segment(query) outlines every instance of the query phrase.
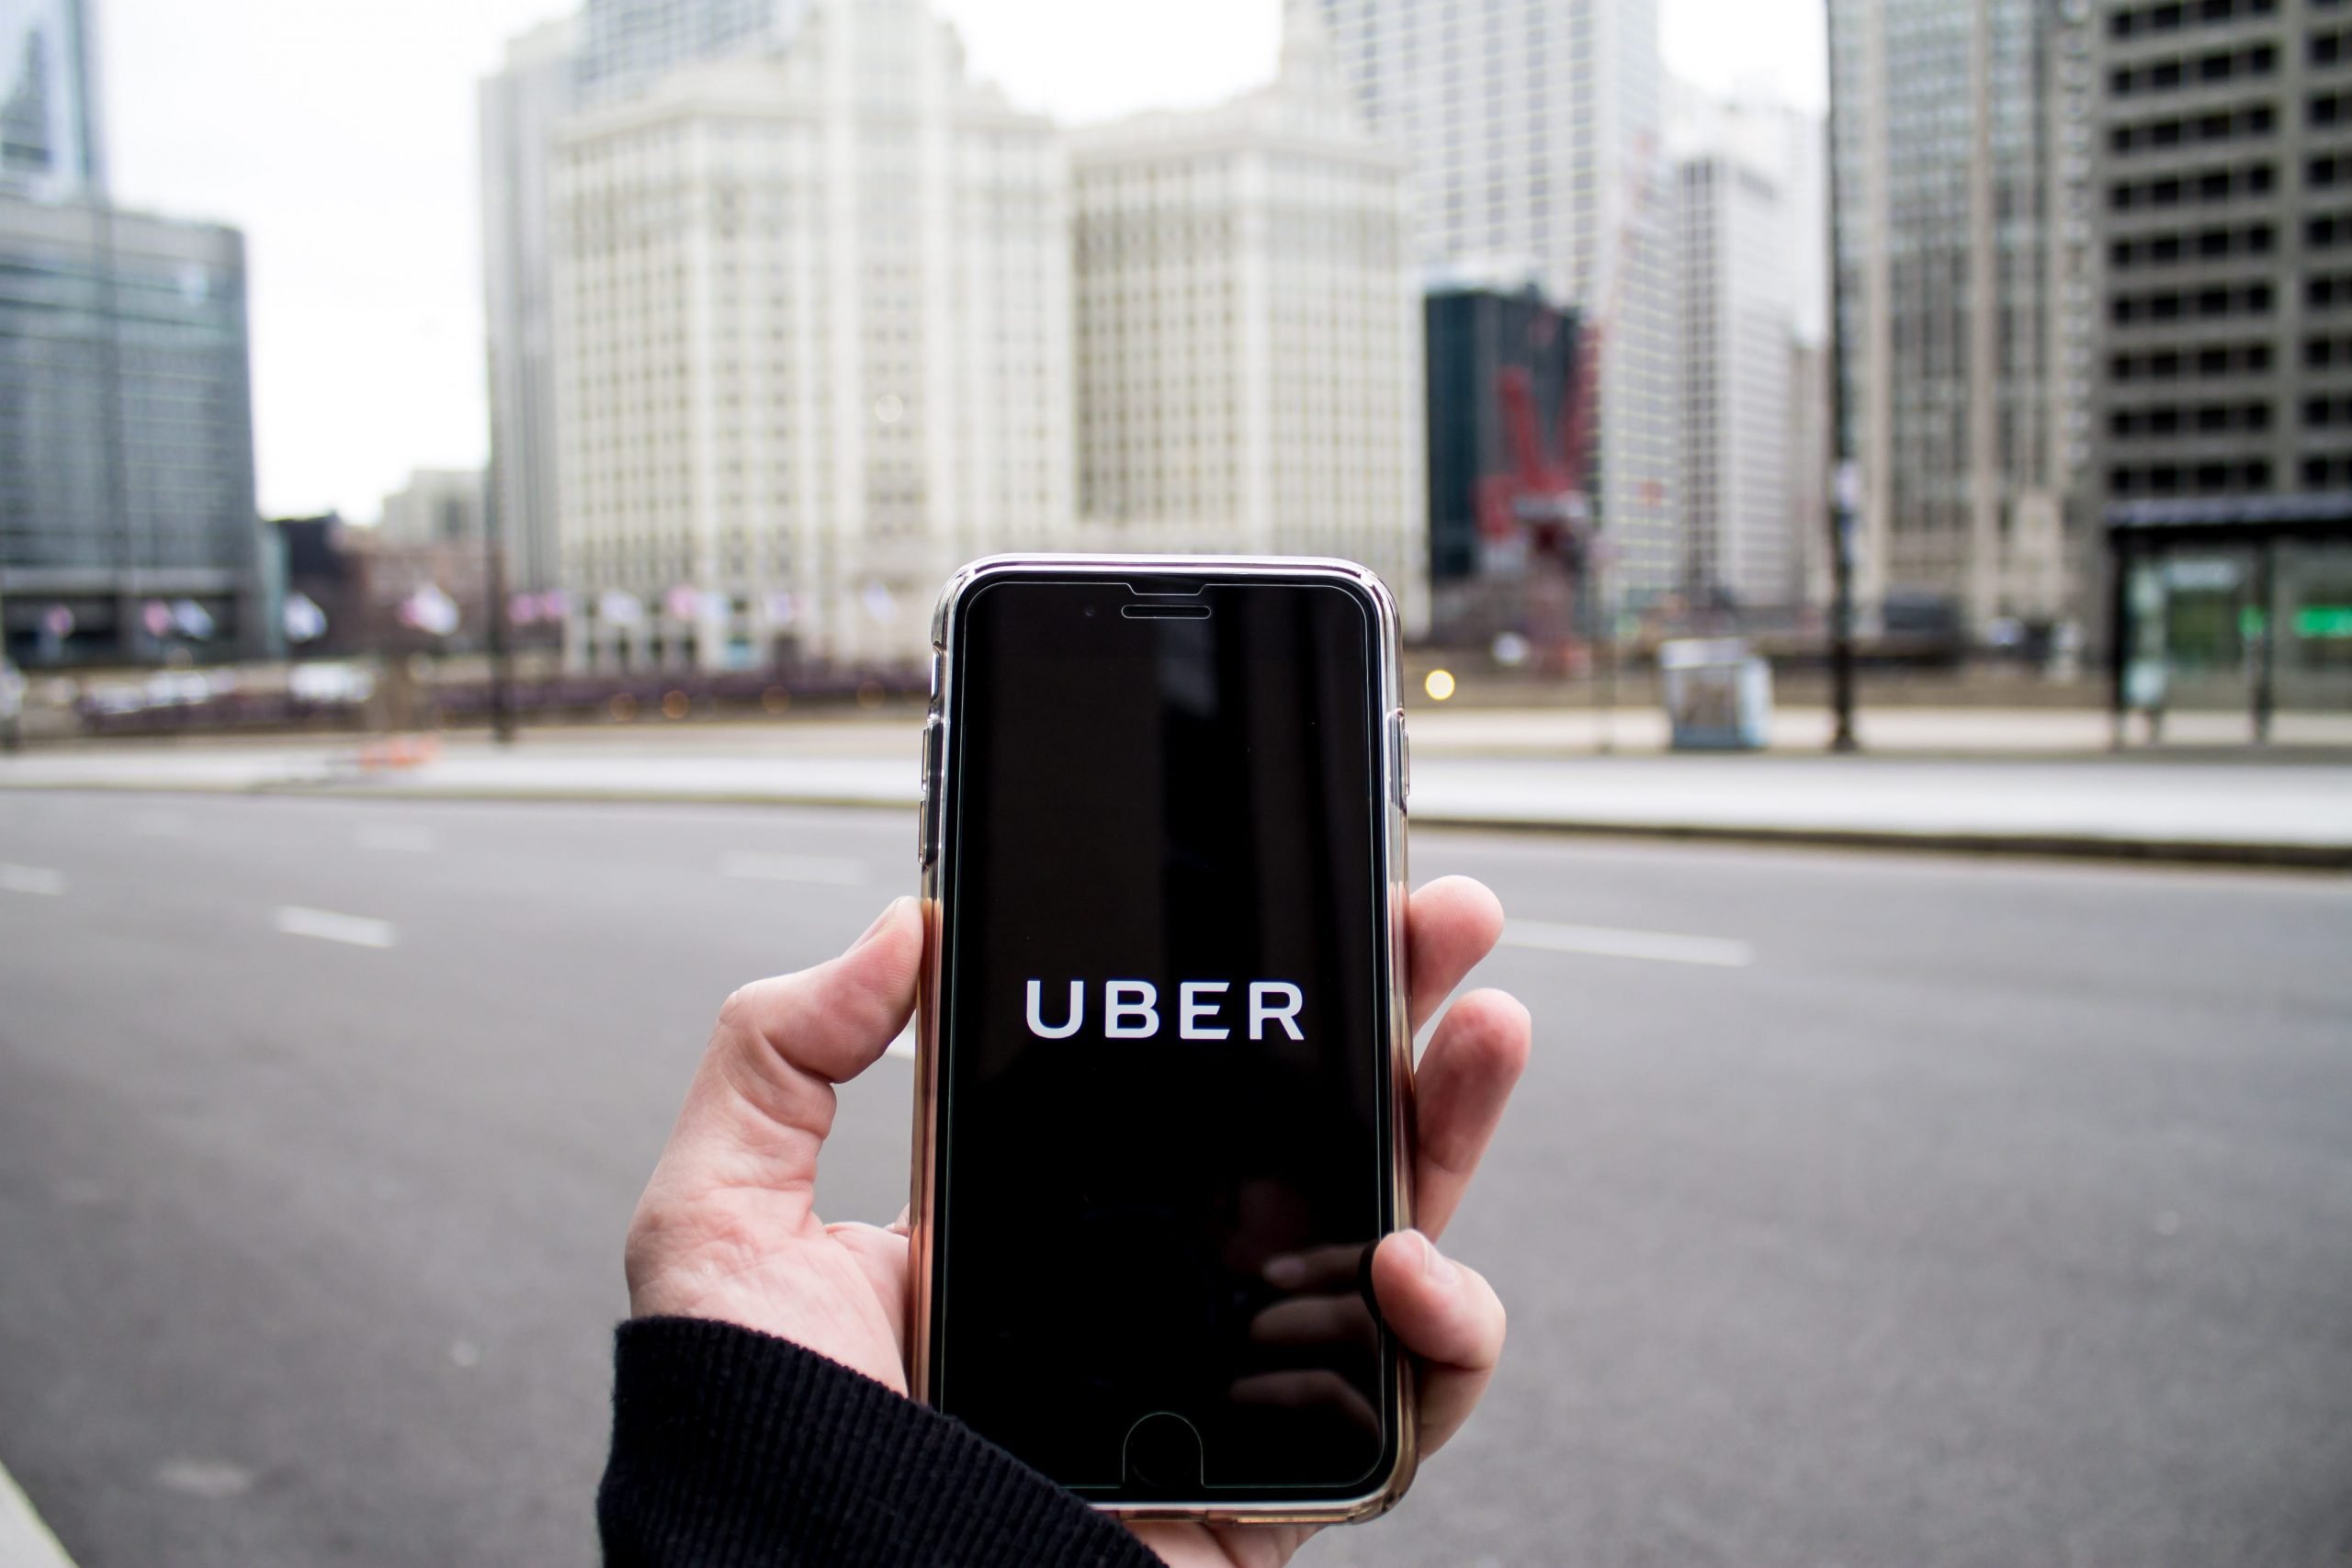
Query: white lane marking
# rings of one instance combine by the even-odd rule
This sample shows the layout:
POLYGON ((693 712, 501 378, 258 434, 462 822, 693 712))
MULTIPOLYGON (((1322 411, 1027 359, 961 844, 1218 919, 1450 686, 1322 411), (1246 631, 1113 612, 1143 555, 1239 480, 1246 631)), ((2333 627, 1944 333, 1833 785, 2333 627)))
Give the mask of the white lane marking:
POLYGON ((243 1495, 254 1485, 254 1472, 226 1461, 178 1458, 164 1461, 155 1472, 155 1483, 168 1490, 209 1501, 217 1501, 243 1495))
POLYGON ((1513 920, 1507 922, 1501 941, 1504 945, 1533 950, 1738 968, 1754 964, 1755 949, 1746 942, 1732 939, 1538 921, 1513 920))
POLYGON ((62 872, 53 869, 0 863, 0 890, 37 896, 60 896, 65 892, 66 880, 62 872))
POLYGON ((389 921, 287 905, 275 910, 276 930, 285 934, 318 939, 383 950, 393 946, 397 939, 396 928, 389 921))
POLYGON ((17 1568, 74 1568, 73 1562, 4 1467, 0 1467, 0 1562, 17 1568))
POLYGON ((437 848, 437 837, 432 829, 414 825, 379 823, 360 825, 355 831, 355 843, 359 849, 399 852, 429 852, 437 848))
POLYGON ((721 874, 730 877, 842 886, 862 886, 869 880, 868 869, 864 862, 842 857, 793 855, 754 852, 734 852, 724 856, 720 863, 721 874))
POLYGON ((916 1046, 914 1026, 910 1023, 886 1049, 884 1055, 910 1061, 916 1059, 916 1046))

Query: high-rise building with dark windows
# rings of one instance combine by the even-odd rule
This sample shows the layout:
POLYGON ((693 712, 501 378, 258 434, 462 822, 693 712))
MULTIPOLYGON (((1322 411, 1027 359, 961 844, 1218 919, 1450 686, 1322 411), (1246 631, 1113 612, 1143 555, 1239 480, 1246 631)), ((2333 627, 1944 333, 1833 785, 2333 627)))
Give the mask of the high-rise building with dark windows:
POLYGON ((2091 406, 2092 483, 2113 557, 2109 577, 2118 702, 2150 708, 2249 694, 2257 736, 2277 705, 2341 705, 2352 694, 2352 648, 2339 609, 2352 595, 2352 0, 2108 0, 2086 19, 2094 59, 2098 338, 2091 406))
POLYGON ((2109 502, 2268 497, 2293 492, 2352 491, 2352 5, 2341 0, 2145 0, 2106 6, 2098 28, 2099 220, 2103 306, 2097 431, 2099 478, 2109 502))
POLYGON ((154 660, 177 651, 210 659, 270 648, 254 487, 243 241, 237 230, 118 210, 107 201, 90 8, 80 0, 0 0, 0 656, 28 666, 154 660))
POLYGON ((1498 385, 1505 371, 1522 374, 1537 438, 1555 456, 1562 411, 1575 383, 1576 313, 1552 306, 1531 279, 1513 288, 1501 280, 1464 276, 1436 281, 1424 299, 1427 392, 1430 576, 1440 595, 1479 572, 1491 547, 1480 534, 1479 491, 1481 480, 1510 472, 1516 460, 1498 385))
POLYGON ((178 647, 203 658, 266 649, 249 386, 243 243, 235 229, 123 212, 94 201, 40 202, 0 196, 0 614, 8 658, 24 666, 153 660, 178 647))

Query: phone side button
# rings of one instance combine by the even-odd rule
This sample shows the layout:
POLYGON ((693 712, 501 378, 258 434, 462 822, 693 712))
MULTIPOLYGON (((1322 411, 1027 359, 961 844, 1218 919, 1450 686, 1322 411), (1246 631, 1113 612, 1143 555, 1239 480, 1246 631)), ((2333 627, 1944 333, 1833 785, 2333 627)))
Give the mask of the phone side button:
POLYGON ((940 725, 938 718, 934 716, 926 721, 922 733, 920 779, 921 800, 918 817, 918 835, 917 856, 919 865, 929 866, 933 856, 935 815, 934 800, 937 791, 938 762, 937 756, 940 725))
POLYGON ((1393 711, 1389 717, 1389 751, 1391 774, 1390 785, 1394 801, 1400 811, 1406 809, 1409 793, 1409 750, 1404 714, 1401 709, 1393 711))

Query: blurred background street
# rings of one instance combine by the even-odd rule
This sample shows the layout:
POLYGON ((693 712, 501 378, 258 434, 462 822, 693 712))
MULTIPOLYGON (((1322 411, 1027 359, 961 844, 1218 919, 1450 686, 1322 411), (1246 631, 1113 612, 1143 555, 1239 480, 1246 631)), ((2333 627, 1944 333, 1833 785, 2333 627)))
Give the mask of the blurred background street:
MULTIPOLYGON (((1531 1073, 1453 1240, 1509 1300, 1513 1345, 1488 1408, 1392 1518, 1328 1537, 1306 1560, 1333 1564, 2336 1562, 2352 1544, 2352 887, 2322 875, 1589 842, 1422 830, 1411 845, 1416 877, 1466 871, 1500 891, 1515 923, 1476 980, 1515 989, 1539 1021, 1531 1073)), ((554 1563, 589 1560, 624 1224, 718 1002, 735 983, 827 956, 913 881, 911 816, 901 812, 0 794, 0 1454, 85 1564, 554 1563)), ((905 1197, 909 1064, 888 1057, 845 1090, 820 1195, 828 1214, 887 1219, 905 1197)))
MULTIPOLYGON (((1485 972, 1535 1010, 1537 1060, 1459 1238, 1510 1300, 1515 1346, 1489 1410, 1395 1517, 1311 1548, 1333 1567, 2352 1564, 2352 106, 2346 0, 0 0, 0 1568, 93 1568, 588 1561, 624 1224, 718 1002, 737 982, 825 956, 912 879, 917 724, 937 676, 927 614, 948 574, 991 551, 1316 554, 1364 563, 1394 590, 1404 639, 1417 871, 1487 876, 1517 922, 1485 972)), ((883 1219, 905 1199, 907 1066, 891 1057, 847 1091, 825 1200, 883 1219)))

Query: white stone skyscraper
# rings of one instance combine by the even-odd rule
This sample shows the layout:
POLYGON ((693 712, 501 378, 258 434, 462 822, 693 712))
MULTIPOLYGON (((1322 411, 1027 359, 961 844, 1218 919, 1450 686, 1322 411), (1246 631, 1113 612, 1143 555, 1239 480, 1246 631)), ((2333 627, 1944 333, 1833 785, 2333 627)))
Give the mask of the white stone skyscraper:
POLYGON ((1146 114, 1074 134, 1080 534, 1100 547, 1318 554, 1353 558, 1379 571, 1397 597, 1408 631, 1427 624, 1428 561, 1419 296, 1414 275, 1402 160, 1374 139, 1356 118, 1315 15, 1302 6, 1290 14, 1280 75, 1272 85, 1204 110, 1146 114))
POLYGON ((1697 152, 1677 161, 1675 264, 1679 287, 1680 414, 1682 433, 1686 590, 1695 604, 1748 607, 1785 605, 1797 592, 1795 538, 1788 504, 1790 328, 1784 282, 1785 253, 1779 247, 1781 191, 1769 174, 1726 151, 1697 152))
POLYGON ((563 580, 572 598, 567 648, 582 663, 745 667, 781 653, 851 661, 917 657, 936 587, 960 561, 996 548, 1068 546, 1073 514, 1068 161, 1055 130, 967 76, 960 42, 921 0, 824 0, 809 7, 787 49, 677 69, 641 96, 582 114, 561 134, 556 175, 554 306, 563 580))
POLYGON ((1826 533, 1826 384, 1804 358, 1821 350, 1826 321, 1826 134, 1822 119, 1758 97, 1721 100, 1678 83, 1670 91, 1667 147, 1675 170, 1674 253, 1686 592, 1695 604, 1736 606, 1744 613, 1783 611, 1804 602, 1812 536, 1826 533))
POLYGON ((1318 6, 1336 47, 1336 64, 1369 125, 1411 162, 1419 261, 1434 275, 1463 265, 1531 268, 1553 300, 1604 319, 1594 493, 1614 561, 1615 596, 1640 603, 1676 585, 1682 566, 1674 489, 1676 461, 1671 271, 1665 245, 1669 184, 1659 145, 1661 78, 1655 0, 1528 0, 1473 6, 1455 0, 1292 0, 1318 6))
POLYGON ((511 587, 526 592, 551 589, 559 577, 551 335, 548 195, 554 134, 564 119, 581 107, 616 103, 652 87, 669 70, 736 55, 774 55, 787 47, 808 8, 808 0, 587 0, 576 15, 549 20, 509 40, 503 68, 479 85, 479 122, 483 252, 492 430, 491 496, 506 551, 511 587))
POLYGON ((0 193, 42 200, 105 200, 107 185, 94 19, 85 0, 0 0, 0 193))
POLYGON ((551 303, 550 157, 554 130, 574 105, 575 22, 567 17, 540 25, 509 42, 503 69, 479 85, 482 233, 491 422, 490 499, 507 556, 510 586, 532 593, 553 588, 559 581, 551 303))

